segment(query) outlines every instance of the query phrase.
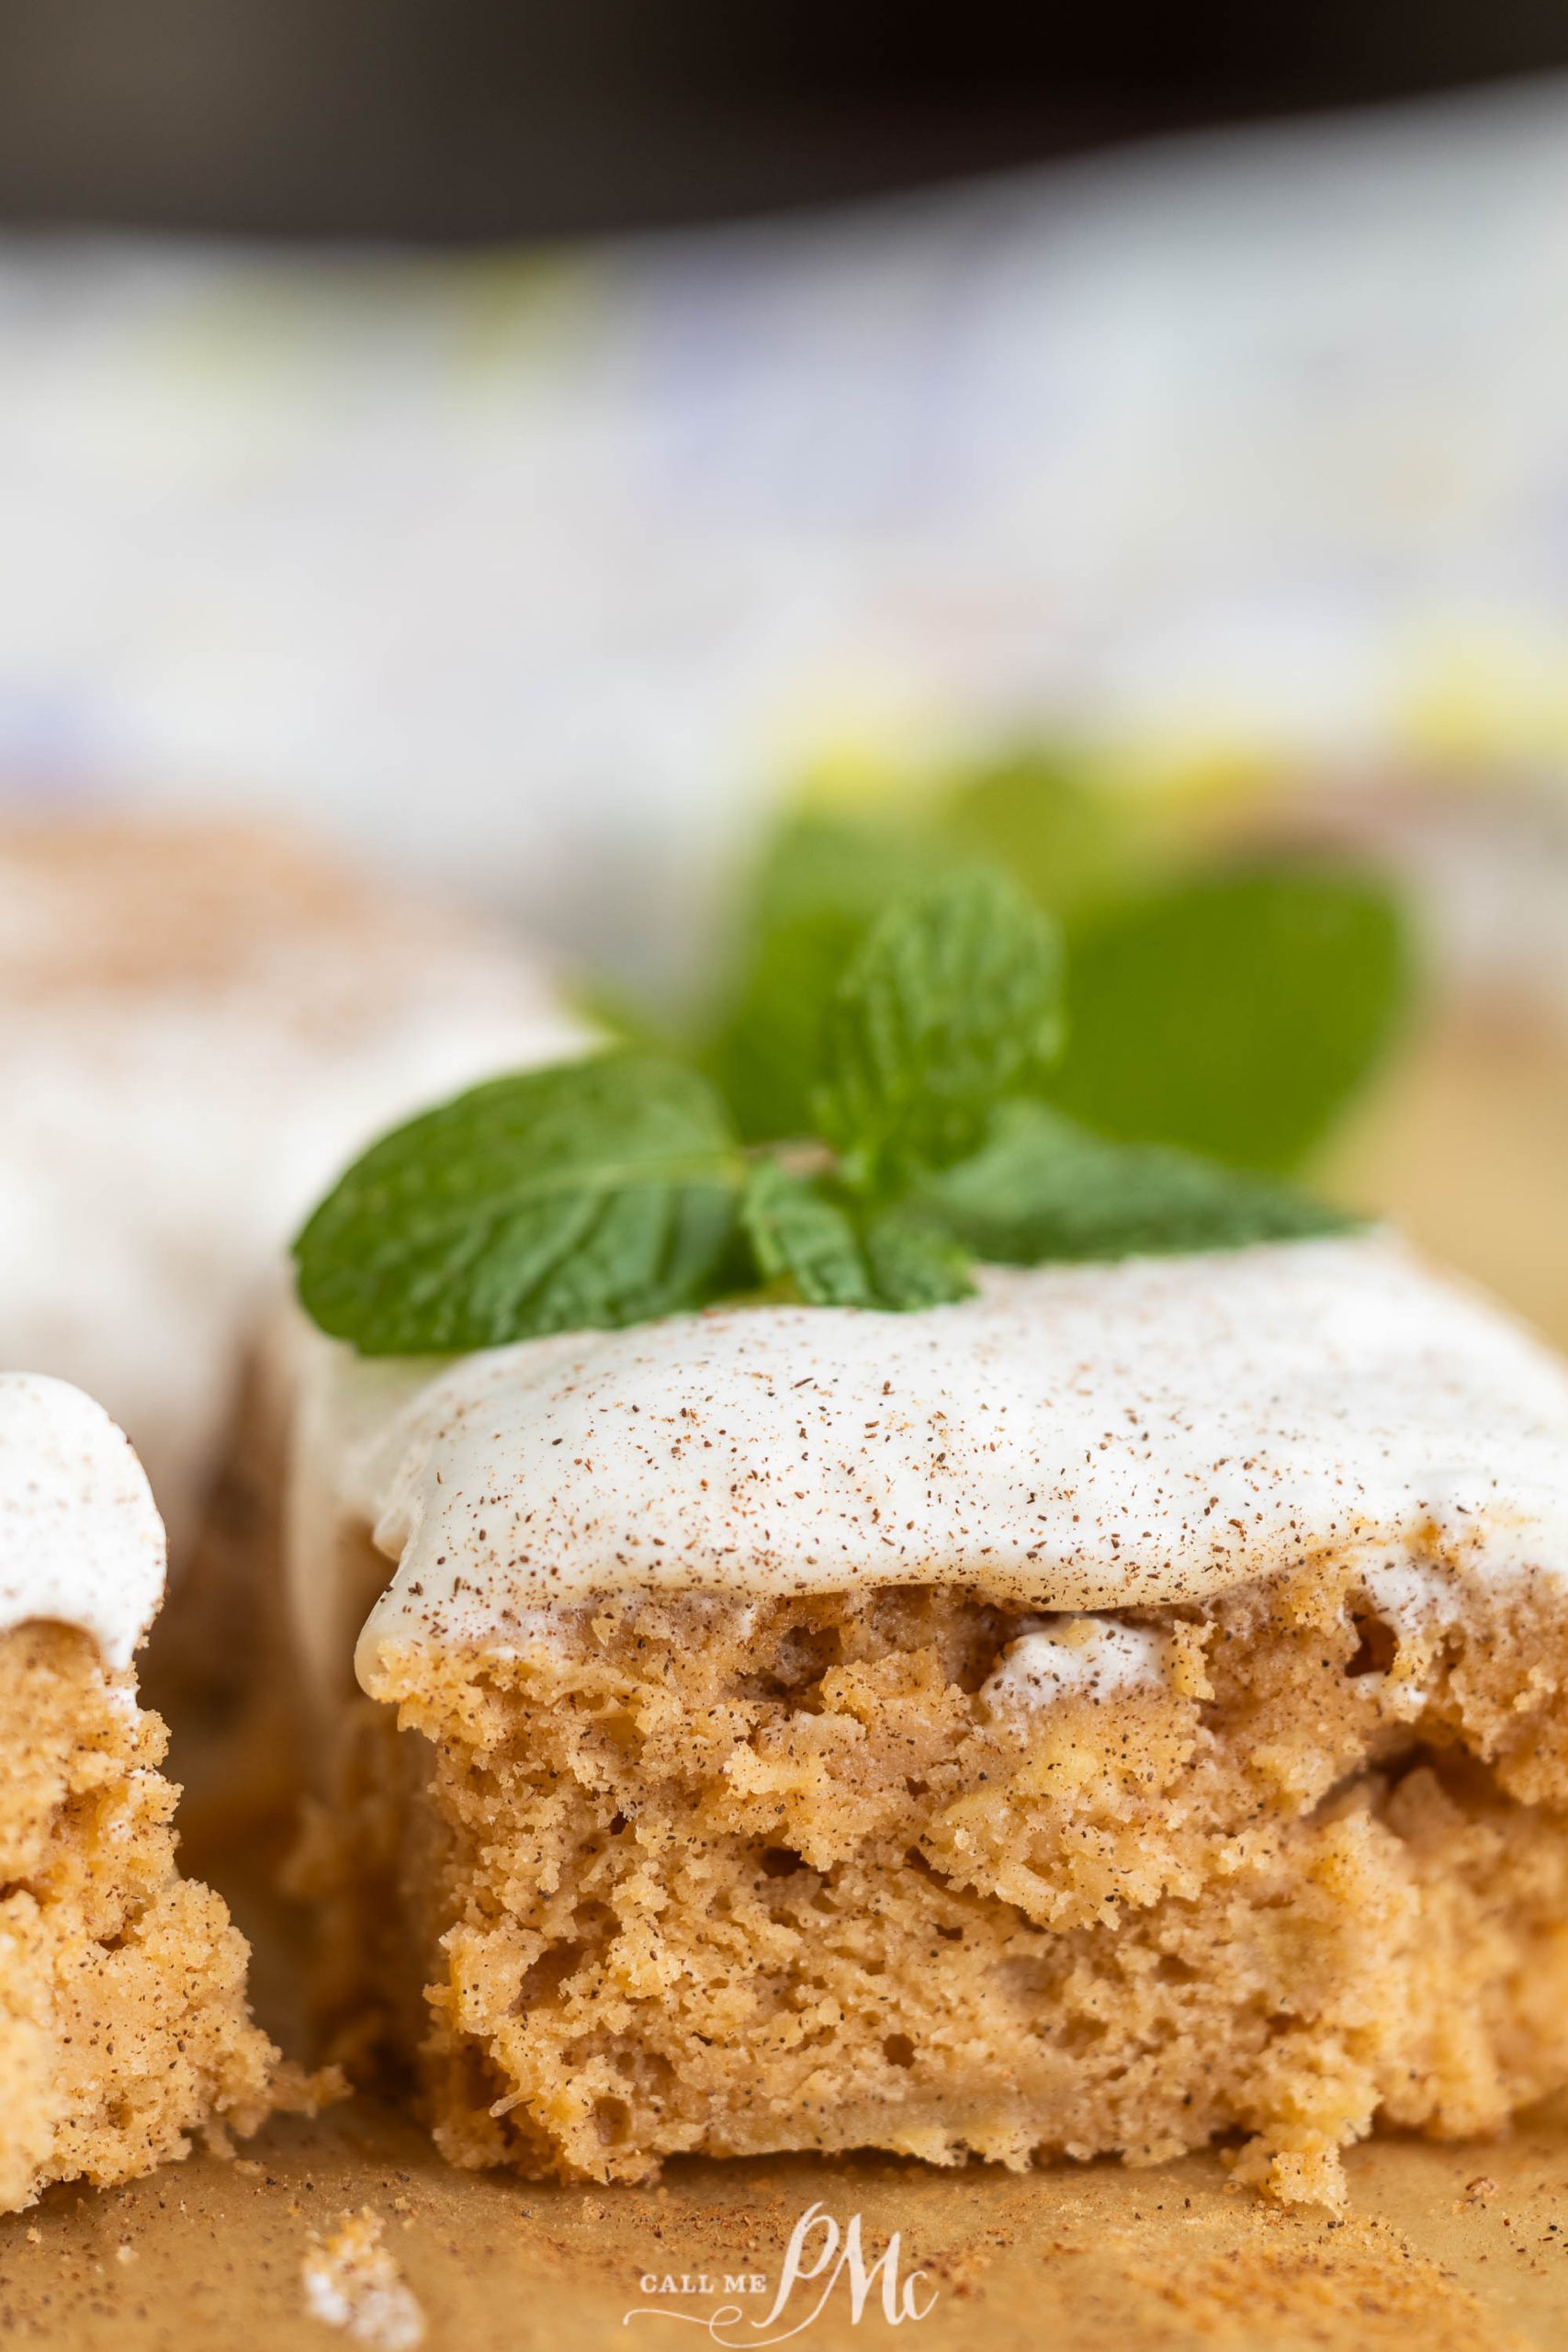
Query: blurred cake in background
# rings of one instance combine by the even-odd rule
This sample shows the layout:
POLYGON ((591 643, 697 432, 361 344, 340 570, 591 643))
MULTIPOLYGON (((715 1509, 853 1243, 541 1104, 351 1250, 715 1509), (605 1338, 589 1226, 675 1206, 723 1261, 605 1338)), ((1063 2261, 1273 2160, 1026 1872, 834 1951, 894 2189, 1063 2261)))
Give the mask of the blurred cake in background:
MULTIPOLYGON (((136 1445, 169 1533, 170 1596, 143 1683, 171 1729, 186 1865, 217 1883, 257 1933, 266 1921, 265 1870, 294 1797, 297 1742, 275 1592, 258 1571, 275 1545, 284 1430, 274 1395, 286 1243, 317 1193, 372 1135, 429 1100, 500 1069, 546 1061, 582 1042, 547 972, 503 926, 419 899, 289 831, 228 824, 89 822, 0 828, 0 1364, 65 1378, 101 1401, 136 1445)), ((290 2003, 286 1969, 262 2002, 287 2032, 290 2003)))
POLYGON ((290 1227, 341 1164, 388 1122, 482 1074, 547 1058, 581 1040, 544 968, 503 929, 390 890, 290 833, 235 824, 17 823, 0 830, 0 1069, 6 1114, 0 1134, 0 1363, 50 1373, 85 1386, 129 1430, 170 1532, 175 1570, 190 1546, 231 1413, 246 1332, 266 1305, 290 1227))

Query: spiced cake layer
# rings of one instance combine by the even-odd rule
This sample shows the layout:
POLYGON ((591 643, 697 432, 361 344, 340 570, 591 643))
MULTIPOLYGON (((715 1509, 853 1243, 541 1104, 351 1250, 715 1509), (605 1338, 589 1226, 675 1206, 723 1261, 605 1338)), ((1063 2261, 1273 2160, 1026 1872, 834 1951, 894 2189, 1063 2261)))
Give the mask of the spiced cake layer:
POLYGON ((159 1772, 166 1738, 160 1719, 139 1707, 132 1658, 163 1596, 164 1535, 145 1478, 125 1437, 83 1393, 51 1378, 0 1374, 0 2211, 29 2205, 51 2181, 119 2182, 187 2152, 194 2139, 254 2130, 285 2090, 275 2050, 250 2020, 245 1996, 247 1949, 219 1897, 175 1869, 175 1789, 159 1772))

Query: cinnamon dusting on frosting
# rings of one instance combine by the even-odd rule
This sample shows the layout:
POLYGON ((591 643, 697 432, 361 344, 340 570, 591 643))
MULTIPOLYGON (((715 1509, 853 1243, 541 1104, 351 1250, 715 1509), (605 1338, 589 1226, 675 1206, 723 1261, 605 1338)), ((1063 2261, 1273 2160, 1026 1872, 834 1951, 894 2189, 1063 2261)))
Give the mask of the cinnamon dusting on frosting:
POLYGON ((1526 1330, 1383 1236, 1102 1266, 983 1271, 975 1300, 904 1317, 818 1308, 733 1306, 615 1333, 568 1334, 469 1357, 391 1407, 341 1469, 345 1505, 397 1567, 358 1645, 361 1679, 373 1679, 381 1644, 506 1639, 531 1611, 593 1591, 688 1589, 777 1595, 914 1582, 960 1583, 1027 1612, 1113 1609, 1190 1601, 1334 1552, 1367 1564, 1442 1559, 1483 1575, 1568 1573, 1568 1370, 1526 1330))

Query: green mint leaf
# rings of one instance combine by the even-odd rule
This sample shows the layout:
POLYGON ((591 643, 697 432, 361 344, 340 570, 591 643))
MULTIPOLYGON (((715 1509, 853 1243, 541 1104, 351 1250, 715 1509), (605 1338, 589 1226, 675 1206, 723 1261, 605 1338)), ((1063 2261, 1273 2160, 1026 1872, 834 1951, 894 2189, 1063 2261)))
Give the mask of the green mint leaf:
POLYGON ((377 1142, 345 1174, 307 1223, 295 1245, 300 1300, 315 1322, 367 1355, 460 1351, 570 1328, 615 1328, 704 1302, 716 1293, 732 1240, 743 1166, 721 1105, 700 1076, 655 1055, 622 1052, 493 1080, 416 1118, 377 1142))
POLYGON ((754 1143, 807 1135, 812 1125, 812 1091, 819 1074, 826 1010, 846 964, 872 922, 893 899, 939 876, 952 860, 918 829, 897 820, 803 812, 784 821, 765 851, 743 914, 737 950, 723 985, 721 1007, 702 1056, 703 1065, 725 1096, 744 1140, 754 1143))
POLYGON ((1283 1172, 1302 1163, 1390 1045, 1409 992, 1412 958, 1396 899, 1369 877, 1281 866, 1195 878, 1148 896, 1074 933, 1066 978, 1067 1048, 1045 1091, 1062 1109, 1109 1136, 1176 1145, 1240 1167, 1283 1172))
POLYGON ((803 1301, 812 1305, 869 1307, 877 1303, 853 1216, 819 1182, 789 1172, 774 1161, 763 1160, 752 1168, 740 1207, 741 1221, 761 1273, 767 1280, 789 1279, 803 1301))
POLYGON ((1021 1265, 1237 1248, 1258 1242, 1303 1238, 1353 1229, 1358 1222, 1280 1183, 1216 1164, 1168 1147, 1122 1144, 1098 1137, 1041 1103, 1014 1102, 999 1115, 993 1138, 977 1156, 934 1179, 926 1198, 950 1231, 981 1259, 1021 1265))
POLYGON ((1010 881, 985 869, 971 869, 886 909, 849 961, 827 1011, 822 1080, 814 1100, 819 1129, 842 1155, 847 1177, 863 1191, 895 1189, 915 1169, 945 1165, 976 1148, 1002 1095, 1037 1080, 1060 1044, 1058 944, 1054 926, 1010 881))
POLYGON ((837 1196, 829 1179, 799 1176, 769 1160, 753 1168, 741 1207, 741 1218, 760 1271, 768 1281, 788 1280, 802 1301, 811 1305, 906 1311, 961 1299, 973 1292, 967 1252, 929 1211, 901 1205, 866 1212, 860 1204, 837 1196))
POLYGON ((975 1294, 969 1251, 955 1236, 928 1212, 901 1204, 869 1216, 864 1228, 864 1249, 876 1304, 888 1310, 912 1311, 961 1300, 975 1294))

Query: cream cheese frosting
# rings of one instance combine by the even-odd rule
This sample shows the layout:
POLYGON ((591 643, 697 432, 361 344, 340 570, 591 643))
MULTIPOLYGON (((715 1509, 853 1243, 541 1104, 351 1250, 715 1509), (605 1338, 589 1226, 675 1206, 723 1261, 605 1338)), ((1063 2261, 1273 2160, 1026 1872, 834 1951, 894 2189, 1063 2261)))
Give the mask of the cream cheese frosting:
POLYGON ((333 1356, 333 1381, 379 1396, 336 1462, 336 1506, 396 1566, 358 1641, 358 1673, 370 1685, 382 1644, 509 1641, 532 1611, 596 1590, 712 1589, 756 1597, 908 1582, 963 1583, 1026 1612, 1093 1611, 1193 1601, 1333 1550, 1370 1566, 1458 1556, 1483 1575, 1568 1572, 1568 1368, 1525 1329, 1382 1234, 1109 1265, 981 1271, 975 1299, 905 1317, 818 1308, 731 1306, 618 1332, 568 1334, 467 1357, 429 1381, 333 1356))
POLYGON ((1131 1689, 1162 1682, 1166 1644, 1160 1634, 1145 1626, 1089 1615, 1067 1615, 1042 1625, 1031 1626, 1005 1649, 999 1663, 982 1686, 979 1697, 992 1711, 1033 1713, 1068 1695, 1084 1695, 1096 1703, 1131 1689))
POLYGON ((512 937, 344 875, 275 833, 178 826, 0 831, 0 1363, 51 1372, 98 1396, 132 1435, 164 1514, 177 1562, 210 1478, 245 1337, 281 1274, 289 1233, 352 1156, 392 1122, 495 1072, 581 1049, 583 1029, 564 1012, 547 975, 512 937))
POLYGON ((107 1666, 123 1670, 158 1611, 164 1582, 164 1535, 148 1480, 127 1438, 98 1404, 71 1385, 48 1376, 6 1373, 0 1375, 0 1631, 39 1619, 77 1625, 96 1639, 107 1666))

